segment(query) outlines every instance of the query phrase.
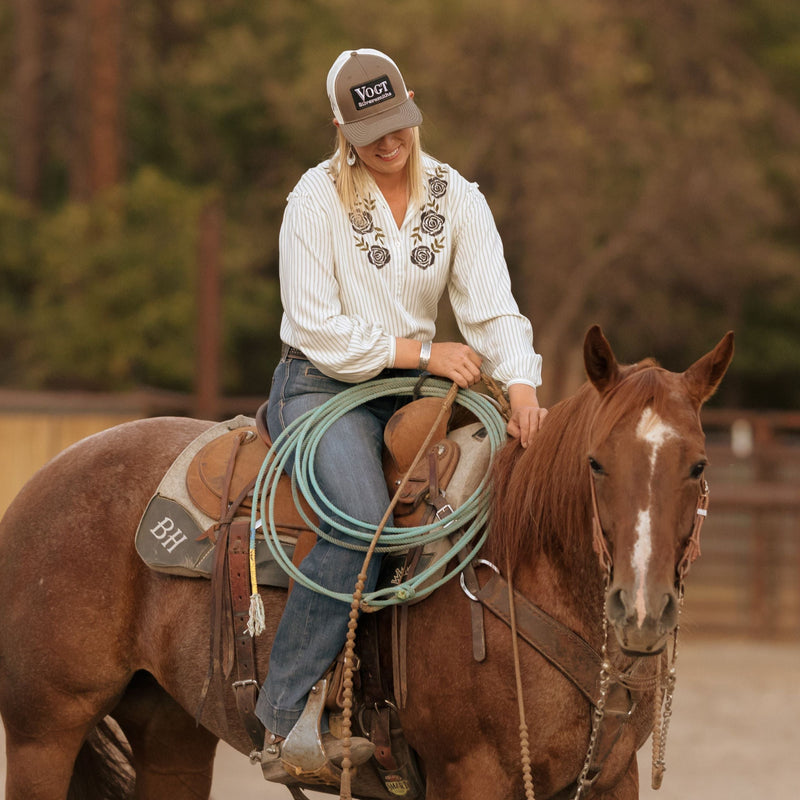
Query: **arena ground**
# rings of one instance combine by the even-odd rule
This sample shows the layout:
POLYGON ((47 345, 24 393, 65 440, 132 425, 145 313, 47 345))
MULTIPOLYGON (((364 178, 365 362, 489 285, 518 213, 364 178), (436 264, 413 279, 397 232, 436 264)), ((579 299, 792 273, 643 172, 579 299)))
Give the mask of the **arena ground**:
MULTIPOLYGON (((656 792, 650 788, 650 743, 639 753, 642 781, 641 800, 749 800, 753 798, 797 796, 796 758, 800 748, 800 644, 720 640, 693 640, 685 634, 679 656, 677 689, 667 751, 667 770, 662 788, 656 792)), ((257 767, 251 766, 246 758, 225 745, 219 745, 212 796, 216 800, 289 800, 287 789, 264 782, 257 767)), ((0 782, 5 783, 5 759, 0 760, 0 782)), ((333 796, 311 792, 308 797, 320 800, 333 796)))

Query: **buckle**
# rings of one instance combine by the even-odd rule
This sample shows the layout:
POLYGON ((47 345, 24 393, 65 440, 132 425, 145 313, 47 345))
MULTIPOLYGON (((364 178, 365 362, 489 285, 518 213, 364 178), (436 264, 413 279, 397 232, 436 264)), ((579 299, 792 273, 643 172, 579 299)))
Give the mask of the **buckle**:
POLYGON ((437 519, 442 520, 446 517, 454 513, 454 508, 448 503, 446 503, 437 509, 435 515, 437 519))

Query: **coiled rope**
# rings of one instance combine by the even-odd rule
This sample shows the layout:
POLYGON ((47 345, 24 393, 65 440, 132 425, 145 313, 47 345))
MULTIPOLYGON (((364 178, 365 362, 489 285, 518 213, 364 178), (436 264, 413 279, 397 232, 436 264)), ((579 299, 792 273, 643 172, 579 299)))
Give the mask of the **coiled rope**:
MULTIPOLYGON (((358 406, 387 395, 410 396, 416 391, 423 396, 446 398, 451 383, 432 378, 419 387, 417 378, 390 378, 357 385, 336 395, 320 406, 305 413, 286 428, 275 440, 257 478, 252 506, 250 547, 251 611, 248 628, 253 636, 263 631, 263 607, 260 608, 255 571, 255 540, 257 531, 261 528, 273 558, 285 573, 305 587, 348 603, 353 595, 333 591, 307 578, 292 562, 278 536, 275 520, 277 485, 290 458, 294 458, 291 487, 296 506, 309 529, 340 546, 365 552, 370 548, 376 530, 337 508, 324 496, 314 474, 314 462, 320 440, 340 417, 358 406), (301 494, 318 517, 340 535, 335 536, 321 528, 302 508, 301 494)), ((405 528, 387 526, 380 535, 374 552, 387 553, 402 551, 440 539, 457 530, 463 531, 457 542, 416 575, 396 585, 366 593, 362 601, 363 607, 378 608, 425 597, 459 573, 472 560, 486 539, 489 498, 489 477, 487 473, 472 494, 453 514, 425 525, 405 528), (455 564, 441 576, 423 588, 423 584, 452 559, 455 564)), ((486 429, 492 456, 506 441, 506 423, 491 398, 477 391, 459 390, 454 401, 473 413, 486 429)))

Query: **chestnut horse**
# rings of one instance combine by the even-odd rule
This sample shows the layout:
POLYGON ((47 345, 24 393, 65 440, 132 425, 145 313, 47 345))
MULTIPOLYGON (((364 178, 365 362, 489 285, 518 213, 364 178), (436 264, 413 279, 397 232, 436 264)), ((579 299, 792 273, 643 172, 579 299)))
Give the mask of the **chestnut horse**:
MULTIPOLYGON (((39 471, 20 492, 0 523, 0 704, 7 740, 7 800, 60 800, 68 796, 114 798, 112 782, 98 765, 111 716, 129 742, 123 749, 135 774, 135 798, 208 798, 216 744, 221 738, 245 755, 253 748, 236 712, 231 688, 212 684, 200 726, 194 720, 209 662, 209 581, 158 574, 147 568, 134 550, 134 531, 165 470, 188 443, 212 423, 184 418, 155 418, 121 425, 72 445, 39 471)), ((589 383, 553 408, 536 440, 525 450, 512 441, 496 457, 491 535, 482 556, 502 566, 513 563, 515 588, 597 648, 602 647, 604 605, 612 631, 610 659, 661 652, 678 618, 677 568, 693 525, 706 457, 698 410, 724 376, 733 352, 732 333, 682 374, 668 372, 651 361, 621 367, 597 326, 586 335, 584 350, 589 383), (602 538, 614 567, 604 598, 604 572, 593 549, 593 481, 602 538)), ((401 724, 425 771, 427 800, 509 800, 523 797, 514 665, 509 628, 490 613, 484 614, 487 656, 480 664, 472 658, 470 602, 454 580, 408 611, 407 700, 401 724)), ((521 687, 530 733, 530 753, 536 796, 543 800, 571 791, 582 768, 591 731, 591 708, 582 693, 534 649, 520 641, 521 687)), ((625 800, 639 796, 635 752, 651 731, 652 697, 638 706, 585 797, 625 800)), ((283 589, 262 589, 268 628, 257 640, 259 679, 265 674, 269 650, 285 600, 283 589)), ((118 778, 128 774, 119 752, 114 760, 118 778)))

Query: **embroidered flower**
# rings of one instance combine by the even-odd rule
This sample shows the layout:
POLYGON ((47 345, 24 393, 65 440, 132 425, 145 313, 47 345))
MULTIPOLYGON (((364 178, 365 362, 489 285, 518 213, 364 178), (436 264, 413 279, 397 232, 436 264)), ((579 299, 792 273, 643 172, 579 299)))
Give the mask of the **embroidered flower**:
POLYGON ((435 257, 434 253, 428 246, 422 245, 414 248, 411 253, 411 262, 422 269, 426 269, 433 264, 435 257))
POLYGON ((448 184, 445 180, 441 179, 438 175, 430 178, 428 182, 430 195, 435 198, 440 198, 446 193, 448 184))
POLYGON ((420 219, 420 226, 423 231, 429 235, 435 236, 441 233, 444 227, 445 220, 443 216, 430 210, 423 212, 420 219))
POLYGON ((369 262, 379 269, 385 266, 391 259, 390 251, 386 248, 381 246, 374 245, 369 248, 368 257, 369 262))
POLYGON ((374 228, 373 218, 370 212, 362 209, 357 209, 356 211, 350 214, 349 218, 352 226, 355 232, 362 235, 372 232, 374 228))

